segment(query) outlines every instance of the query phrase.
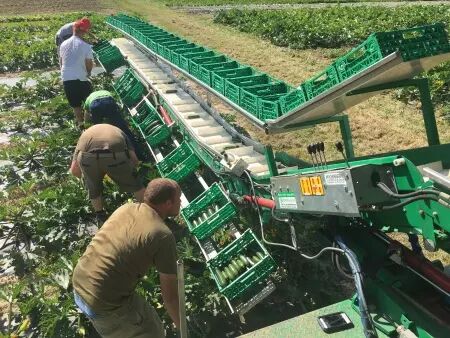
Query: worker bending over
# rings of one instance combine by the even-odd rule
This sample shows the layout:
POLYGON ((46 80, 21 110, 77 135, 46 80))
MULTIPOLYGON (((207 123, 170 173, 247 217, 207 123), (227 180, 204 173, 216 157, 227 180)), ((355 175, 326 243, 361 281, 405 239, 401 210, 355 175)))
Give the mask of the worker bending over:
POLYGON ((60 52, 61 78, 62 78, 65 94, 70 105, 73 109, 77 124, 82 125, 83 121, 82 104, 92 91, 92 86, 88 78, 94 65, 92 46, 83 40, 84 35, 88 32, 91 26, 90 21, 85 18, 75 22, 73 26, 73 36, 61 43, 60 52))
POLYGON ((129 128, 127 123, 122 115, 120 108, 109 91, 103 90, 99 90, 92 93, 87 97, 84 106, 86 113, 86 120, 90 120, 94 124, 107 123, 115 126, 124 132, 133 144, 136 151, 137 147, 137 143, 134 135, 129 128))
POLYGON ((134 193, 136 199, 140 202, 143 200, 145 188, 137 176, 136 167, 138 161, 132 144, 126 135, 118 128, 109 124, 99 124, 91 127, 84 131, 78 141, 73 157, 70 170, 72 174, 78 177, 83 176, 93 207, 100 221, 104 215, 102 193, 104 176, 108 175, 119 187, 124 192, 134 193))
POLYGON ((136 293, 135 289, 139 279, 146 275, 152 266, 159 272, 161 292, 165 308, 177 327, 179 327, 179 311, 176 272, 176 248, 174 236, 164 222, 165 218, 178 215, 180 208, 181 189, 174 180, 159 178, 149 182, 144 195, 144 203, 127 203, 116 210, 96 234, 75 267, 72 280, 74 289, 75 302, 91 321, 99 334, 103 337, 113 338, 150 337, 155 338, 164 337, 163 325, 154 308, 141 296, 136 293))

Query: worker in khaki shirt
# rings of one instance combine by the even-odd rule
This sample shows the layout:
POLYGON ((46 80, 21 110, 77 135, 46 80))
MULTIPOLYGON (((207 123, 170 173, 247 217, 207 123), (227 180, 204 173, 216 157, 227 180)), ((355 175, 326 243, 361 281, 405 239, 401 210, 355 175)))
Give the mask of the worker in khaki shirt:
POLYGON ((70 170, 72 174, 78 177, 82 176, 86 185, 92 205, 100 221, 104 219, 103 200, 102 196, 103 184, 103 179, 106 174, 119 186, 120 190, 134 194, 137 201, 142 202, 145 190, 143 185, 137 176, 136 167, 138 161, 132 144, 126 135, 118 128, 109 124, 97 124, 84 131, 78 141, 73 157, 70 170))
MULTIPOLYGON (((98 90, 90 94, 87 98, 84 104, 85 112, 85 120, 93 123, 94 124, 107 123, 115 126, 122 130, 133 144, 136 151, 138 145, 135 136, 129 128, 128 124, 122 115, 121 109, 109 91, 103 90, 98 90)), ((137 154, 138 158, 143 158, 143 155, 136 152, 137 154)))
POLYGON ((116 210, 108 219, 94 237, 75 267, 72 280, 76 305, 90 319, 98 333, 103 337, 114 338, 150 337, 155 338, 164 337, 163 324, 153 307, 148 304, 146 300, 134 291, 139 279, 146 275, 151 267, 155 267, 159 274, 161 290, 164 306, 174 323, 179 327, 179 312, 176 270, 176 249, 175 238, 164 222, 165 218, 178 215, 180 208, 181 189, 174 180, 159 178, 149 182, 144 195, 144 203, 127 203, 116 210))

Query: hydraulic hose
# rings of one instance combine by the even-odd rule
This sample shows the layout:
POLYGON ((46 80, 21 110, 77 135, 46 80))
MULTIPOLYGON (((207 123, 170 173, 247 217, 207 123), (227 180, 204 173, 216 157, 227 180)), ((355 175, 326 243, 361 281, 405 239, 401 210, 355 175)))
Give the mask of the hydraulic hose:
POLYGON ((364 294, 363 289, 363 278, 359 263, 354 252, 349 249, 344 242, 341 237, 337 235, 335 238, 336 243, 343 249, 343 253, 347 258, 354 278, 358 300, 359 309, 364 332, 366 338, 377 338, 378 336, 367 305, 364 294))

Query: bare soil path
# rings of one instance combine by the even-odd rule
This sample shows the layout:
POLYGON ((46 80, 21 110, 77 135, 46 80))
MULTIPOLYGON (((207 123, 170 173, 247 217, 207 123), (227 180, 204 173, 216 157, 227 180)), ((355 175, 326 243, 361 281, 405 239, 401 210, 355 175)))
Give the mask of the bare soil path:
POLYGON ((107 11, 109 7, 99 0, 24 0, 0 0, 0 15, 16 15, 33 14, 54 13, 58 13, 78 11, 85 11, 100 12, 107 11))

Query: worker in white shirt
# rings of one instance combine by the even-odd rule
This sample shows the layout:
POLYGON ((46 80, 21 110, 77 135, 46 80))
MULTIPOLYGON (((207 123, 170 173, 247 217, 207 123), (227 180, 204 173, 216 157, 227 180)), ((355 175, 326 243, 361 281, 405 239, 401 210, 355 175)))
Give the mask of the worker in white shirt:
POLYGON ((73 25, 73 36, 61 43, 60 50, 61 77, 63 82, 64 89, 68 102, 73 109, 76 121, 79 126, 82 126, 84 118, 82 107, 83 103, 92 92, 92 86, 88 78, 94 65, 92 46, 84 41, 83 38, 88 32, 91 26, 89 19, 85 18, 76 21, 73 25))

